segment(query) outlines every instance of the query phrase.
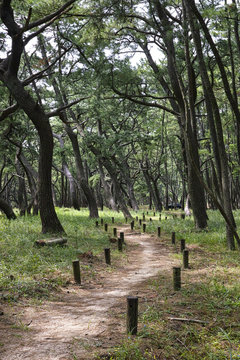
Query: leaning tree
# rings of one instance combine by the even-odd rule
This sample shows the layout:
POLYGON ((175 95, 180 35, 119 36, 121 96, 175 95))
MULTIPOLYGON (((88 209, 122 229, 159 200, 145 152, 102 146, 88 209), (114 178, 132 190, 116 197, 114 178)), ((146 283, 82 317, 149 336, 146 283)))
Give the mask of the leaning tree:
POLYGON ((0 60, 0 79, 2 83, 8 90, 12 98, 15 99, 15 103, 5 110, 3 115, 8 116, 19 108, 22 109, 34 125, 38 133, 40 141, 39 166, 39 199, 40 215, 42 223, 42 232, 60 232, 64 231, 62 226, 56 214, 52 198, 52 189, 51 174, 53 151, 53 137, 48 115, 43 107, 35 97, 26 88, 33 81, 40 78, 44 74, 45 69, 34 74, 28 78, 22 79, 19 77, 22 56, 26 45, 39 34, 51 25, 55 20, 60 18, 71 6, 76 0, 70 0, 57 10, 41 18, 31 22, 32 16, 34 15, 32 9, 29 10, 27 18, 23 25, 19 25, 15 19, 11 0, 4 0, 0 2, 0 16, 3 24, 5 25, 7 33, 5 40, 7 45, 9 36, 11 41, 11 51, 6 51, 6 57, 0 60))

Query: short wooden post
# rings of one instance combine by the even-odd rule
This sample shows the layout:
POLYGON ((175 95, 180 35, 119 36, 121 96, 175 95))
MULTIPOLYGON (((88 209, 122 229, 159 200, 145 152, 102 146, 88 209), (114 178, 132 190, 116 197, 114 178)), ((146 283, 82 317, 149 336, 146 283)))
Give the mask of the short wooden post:
POLYGON ((131 230, 135 229, 134 228, 134 221, 132 221, 131 224, 131 230))
POLYGON ((155 218, 156 213, 154 211, 153 215, 155 218))
POLYGON ((105 224, 105 230, 107 233, 108 229, 108 224, 105 224))
POLYGON ((80 266, 79 260, 76 260, 72 261, 72 262, 74 277, 74 279, 76 283, 81 284, 80 266))
POLYGON ((184 219, 185 219, 185 214, 181 214, 181 218, 184 219))
POLYGON ((145 214, 143 212, 143 221, 145 221, 145 214))
POLYGON ((112 218, 112 222, 113 224, 115 220, 113 216, 112 218))
POLYGON ((141 218, 140 220, 139 218, 139 224, 141 227, 142 222, 141 218))
POLYGON ((146 225, 147 224, 143 223, 143 231, 145 234, 146 230, 146 225))
POLYGON ((124 232, 120 232, 120 238, 122 241, 123 243, 124 241, 124 232))
POLYGON ((179 267, 173 267, 173 287, 175 291, 177 291, 181 289, 181 268, 179 267))
POLYGON ((96 226, 97 228, 99 224, 97 220, 96 222, 96 226))
POLYGON ((138 221, 138 216, 136 216, 136 221, 138 221))
POLYGON ((105 260, 106 264, 111 265, 110 250, 110 248, 105 248, 104 250, 105 256, 105 260))
POLYGON ((128 222, 128 218, 126 216, 125 218, 125 222, 127 223, 128 222))
POLYGON ((186 249, 184 249, 183 252, 183 267, 184 269, 188 269, 189 267, 189 251, 186 249))
POLYGON ((147 210, 147 214, 148 216, 148 212, 147 210))
POLYGON ((117 228, 113 228, 113 236, 116 237, 117 235, 117 228))
POLYGON ((127 299, 127 333, 132 335, 136 335, 137 334, 138 318, 138 297, 130 296, 128 296, 127 299))
POLYGON ((172 232, 171 238, 171 242, 174 246, 176 242, 175 232, 172 232))
POLYGON ((102 226, 104 222, 102 218, 101 220, 101 224, 102 226))
POLYGON ((167 220, 167 216, 165 216, 165 220, 167 220))
POLYGON ((148 219, 151 221, 149 222, 152 222, 152 218, 148 219))
POLYGON ((182 253, 185 248, 185 239, 181 239, 180 242, 180 249, 182 253))
POLYGON ((122 239, 120 238, 118 238, 118 250, 121 251, 122 251, 123 243, 122 239))
POLYGON ((158 233, 158 237, 162 236, 161 235, 161 227, 158 227, 158 231, 157 229, 158 233))
POLYGON ((159 221, 161 221, 161 213, 159 216, 159 221))

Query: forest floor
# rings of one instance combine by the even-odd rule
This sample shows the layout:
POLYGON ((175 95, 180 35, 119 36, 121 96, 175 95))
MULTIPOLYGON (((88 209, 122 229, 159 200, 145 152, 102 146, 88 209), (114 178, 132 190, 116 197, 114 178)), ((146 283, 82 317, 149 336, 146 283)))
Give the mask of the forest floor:
POLYGON ((124 231, 125 243, 123 254, 112 266, 105 266, 103 259, 90 255, 80 260, 92 263, 93 272, 84 279, 84 271, 82 275, 82 285, 77 285, 71 280, 66 287, 62 287, 58 293, 54 294, 54 298, 35 305, 23 300, 15 306, 10 304, 4 306, 0 324, 1 339, 0 356, 1 360, 29 359, 34 360, 56 360, 91 359, 108 353, 108 349, 116 346, 126 334, 126 297, 130 295, 139 297, 139 303, 143 303, 147 300, 156 297, 156 292, 148 285, 148 280, 155 277, 159 273, 171 273, 173 265, 180 262, 170 255, 171 249, 167 244, 154 235, 131 230, 129 225, 118 226, 118 232, 124 231))

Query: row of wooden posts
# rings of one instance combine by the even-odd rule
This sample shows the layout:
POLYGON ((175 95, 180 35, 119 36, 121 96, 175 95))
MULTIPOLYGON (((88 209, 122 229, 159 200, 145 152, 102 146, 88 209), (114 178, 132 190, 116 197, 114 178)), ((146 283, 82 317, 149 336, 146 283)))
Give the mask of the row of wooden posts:
MULTIPOLYGON (((127 333, 134 335, 137 334, 138 318, 138 297, 132 296, 127 296, 127 333)), ((175 292, 181 289, 181 267, 173 267, 173 288, 175 292)), ((185 239, 180 239, 180 250, 183 255, 183 268, 188 270, 189 266, 189 251, 185 247, 185 239)), ((74 279, 77 284, 81 284, 81 279, 80 264, 79 260, 75 260, 72 262, 73 268, 74 279)), ((105 261, 107 265, 111 265, 111 257, 110 248, 104 248, 105 261)), ((118 240, 118 250, 122 252, 124 240, 124 232, 120 232, 118 240)), ((143 213, 143 219, 139 219, 139 224, 143 226, 143 232, 146 233, 146 224, 141 222, 145 220, 145 216, 143 213)), ((176 245, 176 237, 175 232, 172 232, 171 237, 171 241, 172 245, 176 245)), ((101 219, 101 225, 104 225, 105 231, 108 231, 108 224, 103 222, 103 219, 101 219)), ((113 229, 113 236, 117 238, 117 229, 115 226, 113 229)), ((157 230, 158 237, 162 236, 161 235, 161 227, 158 227, 157 230)), ((130 224, 132 231, 134 228, 134 219, 130 224)), ((96 227, 99 227, 99 222, 96 220, 96 227)), ((114 217, 112 217, 112 223, 114 223, 114 217)), ((158 219, 161 220, 161 213, 158 219)), ((138 217, 136 217, 136 221, 138 221, 138 217)), ((149 221, 152 221, 151 217, 149 221)))

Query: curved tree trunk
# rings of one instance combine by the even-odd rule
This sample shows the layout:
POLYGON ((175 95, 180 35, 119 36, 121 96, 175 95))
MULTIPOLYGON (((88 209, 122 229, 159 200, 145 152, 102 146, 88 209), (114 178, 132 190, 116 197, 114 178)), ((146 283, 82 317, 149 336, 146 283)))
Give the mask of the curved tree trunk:
POLYGON ((24 88, 20 81, 15 77, 7 74, 2 77, 5 84, 7 86, 19 105, 29 117, 35 126, 38 132, 40 140, 39 163, 39 199, 40 215, 42 223, 42 233, 53 232, 65 232, 56 214, 52 197, 52 188, 51 175, 53 151, 53 136, 49 120, 43 110, 34 100, 24 88))
MULTIPOLYGON (((62 232, 64 231, 55 211, 52 197, 51 182, 51 174, 53 151, 53 137, 51 128, 48 117, 45 113, 43 109, 25 89, 23 83, 18 78, 18 73, 21 61, 21 57, 24 49, 23 35, 27 28, 27 23, 22 27, 15 22, 13 9, 10 1, 2 1, 0 4, 0 10, 1 20, 7 28, 8 34, 11 38, 11 51, 0 64, 1 69, 0 74, 0 79, 3 83, 5 87, 9 89, 11 95, 16 101, 18 105, 25 113, 33 123, 38 133, 40 140, 39 169, 39 193, 40 215, 42 223, 42 232, 62 232)), ((71 0, 58 10, 59 14, 71 4, 71 0)), ((56 16, 56 12, 48 16, 48 20, 52 19, 56 16)))
POLYGON ((16 216, 10 204, 8 203, 0 197, 0 210, 4 212, 8 219, 16 219, 16 216))

